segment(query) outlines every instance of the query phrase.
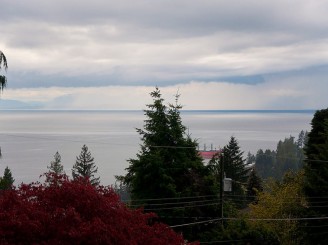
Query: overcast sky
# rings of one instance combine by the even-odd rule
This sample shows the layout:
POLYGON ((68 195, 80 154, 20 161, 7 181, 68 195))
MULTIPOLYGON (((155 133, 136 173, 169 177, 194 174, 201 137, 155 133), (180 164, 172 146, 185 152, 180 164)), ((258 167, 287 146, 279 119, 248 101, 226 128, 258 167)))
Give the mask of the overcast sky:
POLYGON ((6 55, 9 68, 7 72, 0 71, 8 77, 8 86, 1 96, 0 108, 23 107, 50 109, 144 109, 149 100, 149 93, 157 84, 169 102, 174 100, 174 95, 179 91, 184 109, 319 109, 328 107, 328 0, 309 0, 260 0, 140 0, 136 1, 128 0, 113 1, 109 0, 80 1, 74 0, 31 0, 27 1, 9 0, 0 0, 0 49, 6 55))

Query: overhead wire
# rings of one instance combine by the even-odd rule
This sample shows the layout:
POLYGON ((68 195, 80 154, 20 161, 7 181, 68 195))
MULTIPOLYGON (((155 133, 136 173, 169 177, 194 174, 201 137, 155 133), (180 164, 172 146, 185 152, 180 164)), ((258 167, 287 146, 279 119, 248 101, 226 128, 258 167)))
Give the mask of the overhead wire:
MULTIPOLYGON (((250 239, 241 239, 239 240, 220 240, 205 242, 198 242, 201 244, 214 244, 223 243, 227 243, 231 244, 233 242, 245 242, 254 241, 250 239)), ((263 241, 266 239, 261 240, 263 241)))
POLYGON ((136 202, 141 201, 139 202, 146 201, 157 201, 168 200, 172 200, 189 199, 194 199, 210 197, 216 197, 219 195, 204 195, 200 196, 190 196, 174 197, 168 197, 158 198, 142 199, 138 199, 128 200, 131 201, 138 201, 136 202))
MULTIPOLYGON (((195 199, 206 198, 213 197, 217 197, 218 199, 218 194, 216 194, 214 195, 191 196, 173 197, 164 197, 158 198, 140 199, 132 199, 126 201, 128 202, 132 202, 130 201, 137 202, 158 201, 172 200, 176 200, 195 199)), ((225 194, 224 197, 240 197, 255 198, 259 196, 247 196, 241 195, 225 194)), ((314 196, 310 197, 306 197, 306 199, 328 199, 328 196, 322 196, 324 197, 317 196, 314 196)), ((304 197, 302 197, 284 197, 287 199, 300 199, 304 197)), ((324 200, 323 202, 325 202, 324 200)), ((327 201, 328 203, 328 200, 327 201)))
POLYGON ((219 203, 218 202, 215 202, 211 203, 198 204, 192 205, 181 206, 173 207, 169 207, 153 208, 144 208, 144 211, 155 211, 166 210, 179 209, 192 208, 199 207, 212 206, 219 205, 219 203))
MULTIPOLYGON (((220 201, 220 199, 212 199, 210 200, 197 200, 185 202, 177 202, 161 203, 147 203, 147 206, 158 206, 173 205, 177 205, 190 204, 203 203, 216 201, 220 201)), ((129 206, 131 207, 139 206, 141 205, 134 204, 132 205, 129 206)))
POLYGON ((178 227, 189 226, 199 224, 211 223, 216 222, 223 220, 240 220, 259 221, 302 221, 321 220, 328 220, 328 217, 310 217, 306 218, 261 218, 263 219, 257 218, 248 218, 244 219, 238 218, 217 218, 204 221, 193 222, 189 223, 182 224, 170 226, 172 228, 178 227))

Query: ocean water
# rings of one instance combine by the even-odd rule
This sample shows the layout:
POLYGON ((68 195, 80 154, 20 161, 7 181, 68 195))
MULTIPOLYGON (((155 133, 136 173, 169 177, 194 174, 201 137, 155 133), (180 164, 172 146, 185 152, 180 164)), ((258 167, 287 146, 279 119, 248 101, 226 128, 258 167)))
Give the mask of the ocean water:
MULTIPOLYGON (((140 138, 134 128, 142 128, 145 117, 143 111, 20 111, 5 110, 0 112, 0 144, 3 156, 0 160, 0 175, 7 165, 11 170, 15 179, 15 185, 40 180, 39 176, 46 171, 56 151, 60 153, 66 174, 71 175, 71 169, 84 144, 88 146, 96 163, 102 184, 109 185, 115 182, 114 175, 123 175, 128 164, 127 159, 134 158, 140 147, 140 138)), ((198 140, 200 149, 217 149, 227 144, 231 136, 235 136, 245 154, 249 151, 255 154, 258 149, 275 149, 278 141, 290 136, 297 136, 301 130, 311 130, 310 122, 315 111, 182 111, 181 115, 183 123, 191 137, 198 140)))

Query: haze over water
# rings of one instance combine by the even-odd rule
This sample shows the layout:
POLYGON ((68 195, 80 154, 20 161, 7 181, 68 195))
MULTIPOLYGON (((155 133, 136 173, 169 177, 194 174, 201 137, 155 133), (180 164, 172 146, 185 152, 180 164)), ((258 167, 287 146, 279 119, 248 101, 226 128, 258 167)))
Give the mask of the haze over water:
MULTIPOLYGON (((66 173, 71 176, 71 169, 84 143, 88 146, 98 167, 98 173, 101 179, 101 183, 105 185, 113 184, 115 180, 114 175, 120 175, 125 173, 125 169, 128 165, 127 159, 134 158, 140 147, 140 138, 134 128, 142 128, 145 117, 143 111, 14 111, 1 111, 0 141, 3 157, 0 161, 0 170, 1 176, 6 165, 10 168, 16 181, 15 185, 39 180, 39 176, 46 171, 57 150, 60 154, 66 173)), ((315 111, 182 111, 182 122, 186 126, 191 137, 198 140, 200 149, 206 145, 208 151, 212 146, 217 149, 227 144, 231 136, 235 136, 239 142, 242 150, 245 154, 249 151, 254 154, 259 148, 276 150, 277 142, 291 135, 297 137, 301 130, 310 130, 310 123, 315 111)))

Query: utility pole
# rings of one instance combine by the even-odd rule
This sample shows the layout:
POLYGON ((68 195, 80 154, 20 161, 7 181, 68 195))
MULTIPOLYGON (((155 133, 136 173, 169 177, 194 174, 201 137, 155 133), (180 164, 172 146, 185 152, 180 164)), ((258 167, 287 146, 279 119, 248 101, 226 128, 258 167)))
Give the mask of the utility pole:
POLYGON ((224 188, 224 155, 222 152, 220 155, 221 170, 220 175, 220 212, 221 224, 223 227, 223 204, 224 188))

